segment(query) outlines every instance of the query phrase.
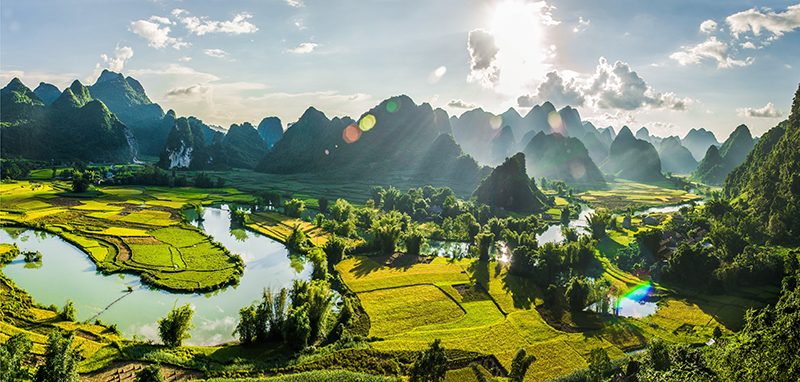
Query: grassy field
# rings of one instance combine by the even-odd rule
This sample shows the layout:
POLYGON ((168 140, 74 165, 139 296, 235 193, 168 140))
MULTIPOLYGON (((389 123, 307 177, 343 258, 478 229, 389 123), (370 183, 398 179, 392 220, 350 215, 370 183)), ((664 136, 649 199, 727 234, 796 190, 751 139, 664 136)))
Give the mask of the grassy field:
POLYGON ((613 182, 608 183, 609 189, 588 191, 576 195, 576 196, 592 204, 593 208, 605 208, 613 210, 623 210, 631 206, 638 207, 636 208, 679 204, 687 202, 691 200, 698 200, 702 197, 678 189, 670 188, 668 184, 662 186, 639 183, 623 180, 618 180, 613 182))
POLYGON ((196 228, 182 221, 179 209, 191 202, 203 204, 249 202, 253 197, 234 189, 207 190, 187 188, 131 187, 98 187, 91 197, 76 198, 68 191, 68 183, 48 181, 20 181, 0 184, 0 224, 7 226, 26 226, 55 233, 86 252, 97 265, 98 269, 106 273, 129 272, 141 274, 146 281, 159 288, 183 292, 211 291, 223 286, 236 283, 242 272, 242 261, 196 228))

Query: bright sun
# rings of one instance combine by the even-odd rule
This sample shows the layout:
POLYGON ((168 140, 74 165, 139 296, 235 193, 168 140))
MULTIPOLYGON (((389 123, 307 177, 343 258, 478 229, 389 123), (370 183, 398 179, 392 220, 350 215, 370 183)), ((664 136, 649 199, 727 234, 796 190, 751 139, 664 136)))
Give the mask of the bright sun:
POLYGON ((507 0, 497 6, 493 15, 492 32, 499 50, 497 58, 497 63, 501 70, 500 83, 497 90, 511 94, 519 94, 526 89, 525 84, 530 81, 541 78, 548 67, 544 62, 547 57, 543 47, 543 28, 542 11, 543 3, 529 3, 513 0, 507 0))

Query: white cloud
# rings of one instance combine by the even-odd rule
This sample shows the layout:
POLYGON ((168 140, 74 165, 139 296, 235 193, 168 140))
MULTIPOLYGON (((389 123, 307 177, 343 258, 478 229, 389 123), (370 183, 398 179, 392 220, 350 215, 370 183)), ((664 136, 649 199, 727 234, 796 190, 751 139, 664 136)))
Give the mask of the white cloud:
POLYGON ((477 105, 473 103, 468 103, 460 99, 451 99, 450 103, 449 101, 447 105, 448 106, 454 108, 472 109, 477 108, 477 105))
POLYGON ((590 104, 602 109, 613 109, 634 110, 645 107, 654 109, 665 108, 675 111, 686 111, 692 102, 690 98, 680 98, 673 93, 665 93, 657 92, 651 87, 626 63, 617 60, 612 67, 605 58, 601 57, 595 73, 589 81, 588 86, 583 89, 584 96, 590 104))
POLYGON ((583 105, 586 99, 573 78, 566 82, 557 72, 554 71, 547 74, 545 80, 538 86, 536 95, 525 95, 518 97, 517 102, 519 107, 530 107, 548 101, 558 106, 565 105, 570 105, 574 107, 583 105))
POLYGON ((301 19, 297 19, 294 24, 294 25, 300 30, 309 29, 303 25, 303 20, 301 19))
POLYGON ((204 53, 209 56, 219 58, 225 58, 228 54, 228 53, 220 49, 206 49, 205 48, 204 53))
POLYGON ((133 49, 126 46, 121 48, 117 47, 114 52, 115 58, 109 58, 107 55, 103 54, 101 56, 106 63, 108 63, 108 70, 116 72, 122 72, 124 65, 133 55, 133 49))
POLYGON ((606 113, 599 116, 584 118, 593 123, 596 127, 609 126, 614 126, 633 125, 637 124, 637 120, 632 112, 628 111, 623 111, 617 110, 614 114, 606 113))
POLYGON ((299 8, 305 6, 304 2, 301 0, 285 0, 287 4, 293 7, 299 8))
POLYGON ((492 34, 482 29, 476 29, 469 32, 468 43, 468 49, 470 53, 471 61, 471 71, 467 78, 468 82, 478 82, 485 87, 492 87, 499 81, 500 69, 495 63, 499 49, 492 34))
POLYGON ((205 17, 200 18, 192 16, 180 17, 180 15, 187 12, 183 10, 177 9, 173 11, 173 15, 179 18, 179 21, 184 24, 191 34, 193 33, 199 36, 209 33, 225 33, 239 35, 253 33, 259 30, 257 27, 246 20, 253 17, 248 13, 241 13, 236 15, 232 21, 217 21, 209 20, 205 17))
POLYGON ((170 27, 164 26, 162 27, 160 24, 144 20, 139 20, 131 23, 129 30, 149 41, 148 45, 155 48, 160 49, 169 46, 178 49, 189 45, 190 43, 182 42, 181 38, 177 38, 169 37, 170 27))
POLYGON ((171 13, 174 17, 178 17, 182 14, 187 13, 188 15, 188 11, 181 9, 174 9, 171 13))
POLYGON ((683 46, 684 51, 673 53, 670 58, 677 61, 680 65, 684 66, 690 64, 699 64, 705 58, 712 58, 717 60, 718 68, 730 68, 734 66, 746 66, 751 65, 754 61, 753 57, 749 57, 745 60, 736 60, 731 57, 728 52, 730 47, 725 43, 713 36, 704 42, 692 47, 683 46))
POLYGON ((319 44, 313 43, 301 43, 297 48, 291 49, 286 52, 289 52, 299 54, 309 53, 313 51, 315 48, 320 46, 319 44))
POLYGON ((183 86, 188 86, 192 84, 205 83, 219 80, 220 78, 212 74, 199 72, 191 68, 177 64, 171 64, 165 69, 142 69, 129 71, 130 75, 138 79, 147 77, 151 78, 158 77, 157 83, 161 86, 165 85, 168 86, 172 83, 178 83, 176 87, 183 86))
POLYGON ((752 31, 755 36, 761 35, 762 29, 772 33, 774 37, 779 37, 788 32, 800 27, 800 4, 789 6, 785 12, 777 13, 766 8, 762 12, 756 8, 734 14, 726 18, 726 23, 730 26, 731 32, 737 39, 740 34, 752 31))
MULTIPOLYGON (((757 49, 757 47, 750 41, 749 41, 739 45, 744 49, 757 49)), ((758 49, 762 48, 763 47, 758 47, 758 49)))
POLYGON ((718 25, 715 21, 709 19, 700 24, 700 31, 704 33, 710 33, 716 30, 718 25))
POLYGON ((207 93, 211 90, 211 87, 206 84, 198 84, 187 87, 181 88, 175 88, 171 89, 165 93, 165 98, 174 97, 195 97, 199 95, 203 95, 207 93))
POLYGON ((577 33, 582 31, 586 29, 584 28, 590 24, 590 20, 585 20, 581 17, 579 17, 579 21, 577 26, 573 28, 573 32, 577 33))
POLYGON ((779 110, 775 109, 774 104, 770 102, 764 107, 759 109, 751 108, 736 108, 737 115, 741 117, 768 118, 779 118, 783 117, 783 113, 779 110))
POLYGON ((179 61, 187 62, 192 60, 192 58, 187 56, 185 56, 180 58, 179 57, 179 61))
POLYGON ((176 24, 169 19, 169 18, 152 15, 149 20, 163 24, 171 25, 176 24))

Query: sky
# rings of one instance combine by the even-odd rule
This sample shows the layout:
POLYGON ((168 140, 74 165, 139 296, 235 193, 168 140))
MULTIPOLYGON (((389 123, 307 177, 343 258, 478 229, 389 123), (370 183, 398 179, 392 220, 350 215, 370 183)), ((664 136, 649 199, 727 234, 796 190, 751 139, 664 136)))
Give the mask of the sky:
POLYGON ((712 130, 721 142, 740 124, 745 124, 758 136, 787 118, 800 78, 800 1, 714 1, 440 0, 317 0, 191 1, 161 0, 1 0, 0 5, 0 75, 3 86, 16 76, 33 90, 42 80, 63 89, 76 79, 89 86, 105 68, 140 80, 151 100, 181 116, 193 116, 222 127, 248 122, 257 125, 264 117, 277 116, 286 124, 296 121, 310 105, 329 116, 359 116, 388 97, 407 93, 417 104, 427 102, 457 116, 477 106, 498 115, 513 106, 523 117, 533 106, 549 100, 559 109, 570 104, 597 127, 647 127, 652 135, 683 137, 692 127, 712 130))

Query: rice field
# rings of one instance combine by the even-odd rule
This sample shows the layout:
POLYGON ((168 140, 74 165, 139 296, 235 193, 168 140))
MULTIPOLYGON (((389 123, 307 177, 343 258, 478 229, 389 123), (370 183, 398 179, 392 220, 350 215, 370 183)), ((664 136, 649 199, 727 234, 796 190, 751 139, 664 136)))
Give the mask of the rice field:
POLYGON ((630 206, 641 207, 646 207, 681 204, 693 200, 698 200, 702 198, 698 195, 689 193, 683 190, 668 188, 656 185, 653 185, 623 180, 619 180, 612 182, 608 182, 609 190, 592 190, 576 194, 577 197, 584 200, 589 203, 595 208, 604 208, 614 210, 624 210, 630 206))

